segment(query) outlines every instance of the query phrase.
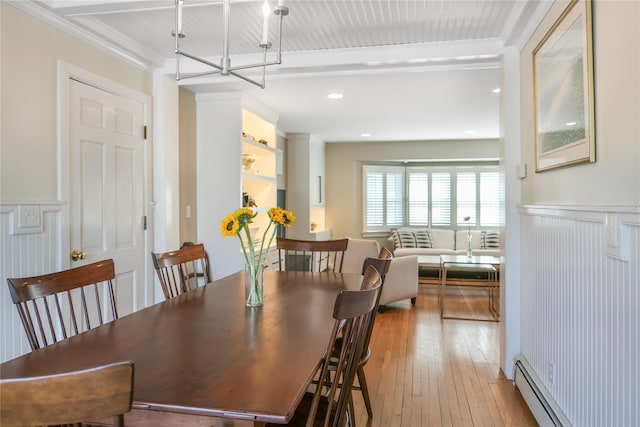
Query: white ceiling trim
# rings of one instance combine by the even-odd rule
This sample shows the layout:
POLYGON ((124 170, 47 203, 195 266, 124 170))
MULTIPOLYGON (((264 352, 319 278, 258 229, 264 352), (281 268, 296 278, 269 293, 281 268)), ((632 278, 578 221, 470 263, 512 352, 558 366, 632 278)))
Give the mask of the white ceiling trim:
POLYGON ((15 0, 2 0, 28 14, 69 34, 74 37, 124 60, 141 69, 149 69, 144 58, 139 58, 131 55, 125 52, 117 45, 110 43, 86 30, 77 25, 75 25, 31 1, 15 0))
MULTIPOLYGON (((387 73, 402 71, 413 71, 418 72, 430 70, 499 68, 504 48, 502 41, 495 39, 490 40, 449 42, 443 43, 428 43, 375 47, 340 49, 329 49, 313 51, 283 53, 283 63, 279 66, 266 67, 270 79, 298 77, 387 73)), ((193 61, 181 59, 180 64, 181 74, 206 72, 212 69, 193 61)), ((232 65, 256 63, 262 61, 262 55, 231 55, 232 65)), ((224 80, 228 77, 215 74, 210 76, 199 77, 185 80, 194 85, 211 83, 224 80)), ((164 72, 169 75, 175 74, 176 59, 165 60, 164 72)), ((255 76, 261 73, 261 68, 252 70, 245 70, 246 75, 255 76)), ((208 57, 207 60, 215 63, 219 62, 219 57, 208 57)))

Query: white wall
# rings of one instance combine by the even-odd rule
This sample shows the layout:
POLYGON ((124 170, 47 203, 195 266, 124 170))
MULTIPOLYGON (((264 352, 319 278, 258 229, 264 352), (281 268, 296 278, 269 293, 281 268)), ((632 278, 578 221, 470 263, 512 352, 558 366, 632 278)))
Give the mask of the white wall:
POLYGON ((242 129, 242 100, 240 94, 212 94, 196 94, 197 110, 197 174, 197 240, 208 249, 211 260, 211 272, 213 280, 223 277, 243 269, 244 262, 237 237, 226 237, 221 235, 219 225, 224 218, 242 206, 241 163, 242 146, 240 140, 242 129))
POLYGON ((502 86, 500 107, 501 151, 501 169, 505 193, 504 263, 501 267, 501 300, 500 366, 507 378, 512 378, 514 359, 520 352, 521 345, 520 336, 521 317, 520 312, 520 251, 521 247, 520 228, 520 217, 517 208, 521 201, 521 182, 515 170, 521 159, 520 134, 520 54, 514 46, 504 52, 503 59, 502 86))
POLYGON ((2 10, 0 30, 1 36, 1 84, 2 88, 0 141, 2 154, 0 158, 0 201, 21 201, 56 200, 57 194, 56 144, 57 140, 57 61, 62 60, 140 92, 151 95, 153 90, 152 75, 147 71, 137 68, 28 15, 4 1, 0 5, 2 10))
POLYGON ((153 106, 154 110, 153 155, 153 189, 155 205, 154 223, 159 225, 153 228, 155 236, 154 251, 163 252, 177 249, 180 245, 180 205, 179 195, 180 191, 179 170, 179 139, 177 109, 178 105, 178 87, 175 81, 163 74, 161 70, 157 70, 154 74, 154 99, 153 106))
MULTIPOLYGON (((531 174, 523 183, 523 202, 590 206, 627 206, 640 204, 640 122, 637 117, 640 106, 640 48, 639 1, 610 0, 593 2, 593 42, 594 50, 596 159, 595 163, 531 174)), ((566 2, 558 2, 549 12, 521 53, 522 103, 522 159, 533 173, 535 167, 535 146, 534 142, 532 52, 546 32, 563 10, 566 2)))
POLYGON ((196 109, 195 94, 181 87, 179 93, 179 113, 180 117, 179 132, 179 149, 180 165, 179 169, 180 191, 180 213, 180 242, 188 241, 197 242, 197 203, 196 160, 197 156, 196 149, 196 109), (187 217, 187 209, 189 209, 190 217, 187 217))

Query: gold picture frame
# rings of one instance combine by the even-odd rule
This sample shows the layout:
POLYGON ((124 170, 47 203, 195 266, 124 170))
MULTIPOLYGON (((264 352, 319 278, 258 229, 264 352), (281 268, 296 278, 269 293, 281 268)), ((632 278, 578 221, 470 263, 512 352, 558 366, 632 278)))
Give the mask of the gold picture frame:
POLYGON ((595 162, 593 66, 591 0, 573 0, 533 51, 533 71, 534 79, 536 172, 544 171, 577 164, 595 162))

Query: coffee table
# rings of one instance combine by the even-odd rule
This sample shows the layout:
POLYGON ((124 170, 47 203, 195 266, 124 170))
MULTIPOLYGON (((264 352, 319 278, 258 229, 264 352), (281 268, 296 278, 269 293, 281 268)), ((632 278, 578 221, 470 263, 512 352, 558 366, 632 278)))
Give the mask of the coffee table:
MULTIPOLYGON (((417 257, 418 267, 424 269, 430 269, 441 270, 441 263, 439 255, 422 255, 417 257)), ((437 278, 423 277, 418 277, 419 284, 435 284, 439 285, 441 281, 440 274, 437 278)))
POLYGON ((501 261, 500 258, 492 256, 473 256, 469 257, 465 255, 441 255, 440 260, 441 268, 439 301, 441 318, 452 318, 468 320, 480 320, 499 321, 499 308, 496 303, 496 296, 495 292, 499 285, 498 276, 499 266, 501 261), (445 314, 445 309, 446 289, 447 285, 452 286, 464 286, 482 288, 488 289, 488 303, 492 318, 488 319, 449 316, 445 314), (481 273, 485 274, 484 278, 476 279, 467 279, 460 281, 449 283, 447 279, 447 274, 451 271, 481 273))

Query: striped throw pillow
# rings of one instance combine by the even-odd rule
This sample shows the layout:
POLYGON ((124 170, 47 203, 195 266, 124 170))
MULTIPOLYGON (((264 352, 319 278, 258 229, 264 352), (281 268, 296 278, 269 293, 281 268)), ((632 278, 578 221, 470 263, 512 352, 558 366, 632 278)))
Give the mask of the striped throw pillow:
POLYGON ((430 230, 415 230, 414 235, 415 239, 417 248, 433 248, 433 241, 430 230))
POLYGON ((481 245, 482 249, 500 249, 500 231, 483 231, 481 237, 481 245))
POLYGON ((395 248, 416 248, 416 242, 415 237, 413 232, 407 231, 392 231, 392 240, 393 238, 395 248))

